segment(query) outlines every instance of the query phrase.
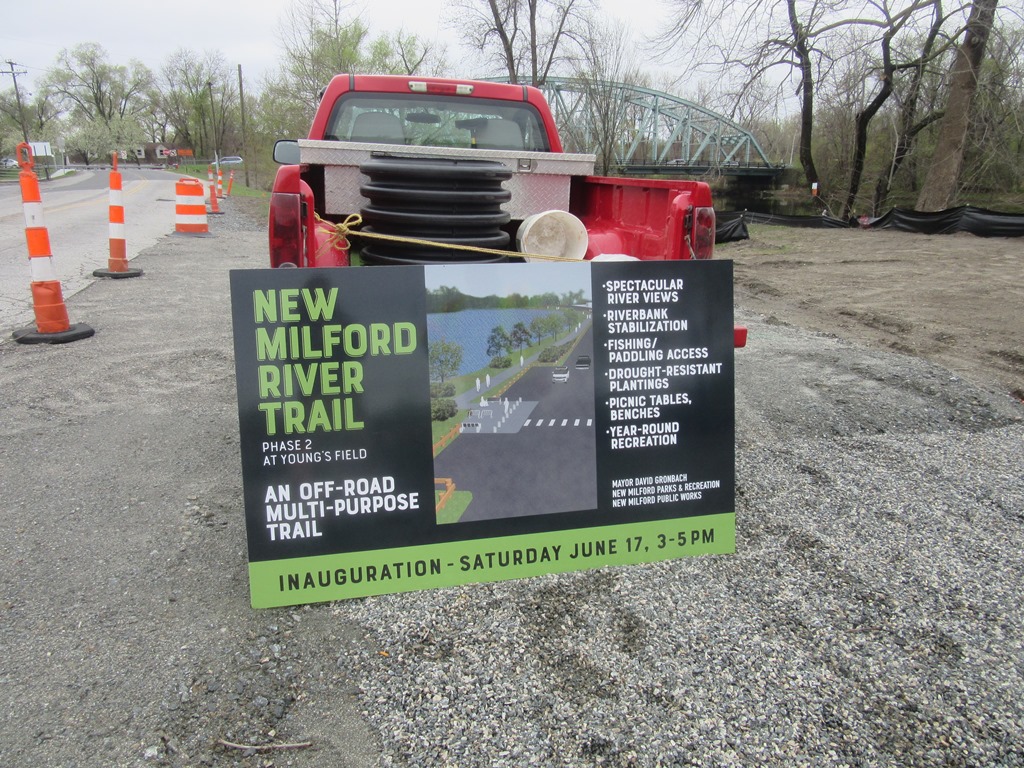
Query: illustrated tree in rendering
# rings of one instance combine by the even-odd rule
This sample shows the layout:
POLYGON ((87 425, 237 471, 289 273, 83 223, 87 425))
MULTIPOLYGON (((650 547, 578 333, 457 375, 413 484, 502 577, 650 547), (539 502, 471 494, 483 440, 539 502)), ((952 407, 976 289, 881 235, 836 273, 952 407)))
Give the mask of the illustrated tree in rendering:
POLYGON ((461 346, 455 343, 442 340, 430 344, 428 348, 428 364, 431 378, 443 384, 451 376, 456 373, 461 365, 463 357, 463 350, 461 346))

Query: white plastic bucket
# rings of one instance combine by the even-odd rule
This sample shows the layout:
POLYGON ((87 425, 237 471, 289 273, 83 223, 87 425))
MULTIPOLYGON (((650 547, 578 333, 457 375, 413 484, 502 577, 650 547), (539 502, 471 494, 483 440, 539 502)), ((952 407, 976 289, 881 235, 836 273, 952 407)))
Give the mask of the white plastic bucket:
MULTIPOLYGON (((517 248, 521 253, 557 257, 572 260, 582 260, 586 253, 588 242, 587 232, 582 222, 572 214, 559 210, 551 210, 528 216, 521 224, 517 233, 517 248)), ((527 261, 542 261, 525 256, 527 261)))

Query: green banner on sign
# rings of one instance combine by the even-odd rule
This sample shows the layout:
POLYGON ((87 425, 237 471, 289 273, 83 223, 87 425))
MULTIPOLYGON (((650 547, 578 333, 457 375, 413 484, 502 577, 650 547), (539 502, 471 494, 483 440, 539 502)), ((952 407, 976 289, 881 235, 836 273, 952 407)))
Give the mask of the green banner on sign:
POLYGON ((249 564, 253 607, 264 608, 493 581, 515 579, 608 566, 644 563, 695 555, 731 553, 735 551, 735 518, 732 513, 681 519, 485 539, 254 563, 249 564))

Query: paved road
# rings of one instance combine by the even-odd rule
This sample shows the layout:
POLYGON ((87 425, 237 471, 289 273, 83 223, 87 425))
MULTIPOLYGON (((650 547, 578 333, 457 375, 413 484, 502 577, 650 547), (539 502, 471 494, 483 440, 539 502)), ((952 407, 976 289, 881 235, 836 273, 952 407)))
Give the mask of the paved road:
MULTIPOLYGON (((60 280, 65 300, 91 283, 93 270, 107 267, 109 255, 109 170, 79 171, 63 178, 40 182, 45 224, 48 230, 55 267, 60 280)), ((24 215, 19 183, 0 183, 0 335, 9 336, 12 331, 34 323, 24 215)), ((121 167, 128 257, 133 258, 175 229, 174 183, 179 176, 162 170, 121 167)), ((72 314, 71 323, 79 322, 72 314)))

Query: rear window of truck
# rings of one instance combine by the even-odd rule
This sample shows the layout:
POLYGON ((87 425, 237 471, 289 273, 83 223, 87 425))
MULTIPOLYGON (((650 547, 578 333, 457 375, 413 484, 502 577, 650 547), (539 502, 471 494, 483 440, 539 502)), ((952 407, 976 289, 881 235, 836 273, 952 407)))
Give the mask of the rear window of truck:
POLYGON ((532 106, 526 103, 438 95, 370 94, 351 92, 342 96, 334 105, 324 139, 403 145, 537 151, 551 151, 540 116, 532 106))

